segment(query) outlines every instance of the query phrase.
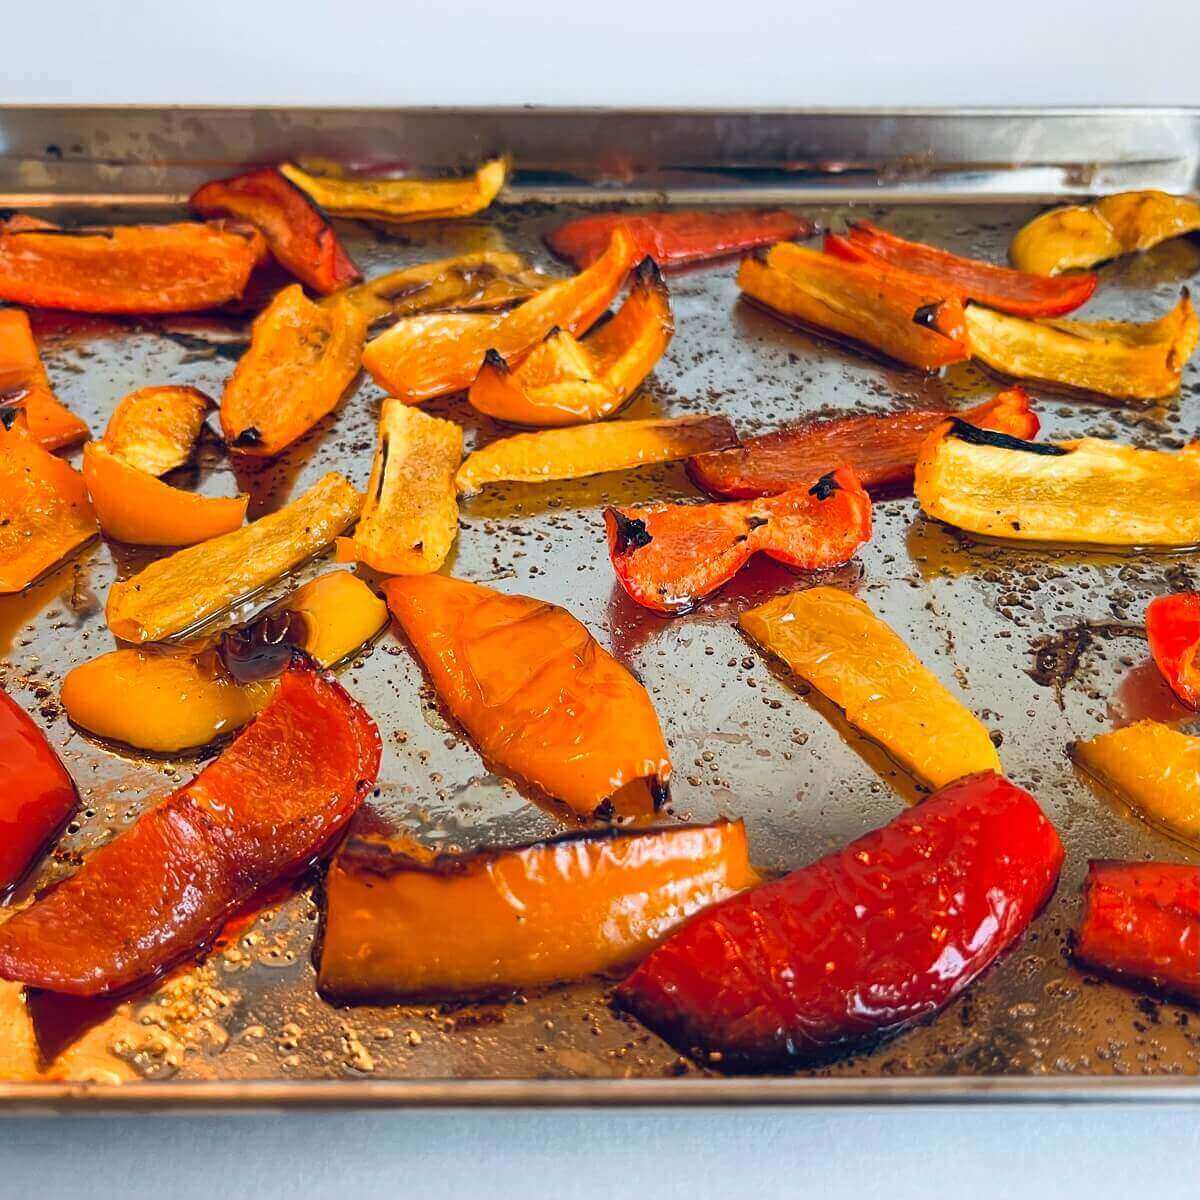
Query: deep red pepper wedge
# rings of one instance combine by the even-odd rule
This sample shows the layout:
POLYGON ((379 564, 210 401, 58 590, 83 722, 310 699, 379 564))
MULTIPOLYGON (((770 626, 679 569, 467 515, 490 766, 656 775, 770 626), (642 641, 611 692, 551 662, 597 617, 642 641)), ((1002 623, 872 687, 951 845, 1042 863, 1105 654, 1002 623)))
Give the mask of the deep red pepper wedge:
POLYGON ((1178 699, 1191 709, 1200 709, 1200 671, 1195 660, 1200 646, 1200 592, 1183 592, 1157 597, 1148 604, 1145 618, 1147 637, 1154 662, 1178 699))
POLYGON ((776 494, 814 479, 838 462, 852 465, 861 483, 873 496, 893 495, 911 488, 917 454, 928 435, 952 414, 972 424, 1029 440, 1036 436, 1041 425, 1023 388, 1014 387, 973 408, 954 414, 944 410, 924 409, 806 421, 742 441, 740 446, 695 456, 687 462, 687 473, 699 488, 712 496, 739 499, 776 494))
POLYGON ((191 208, 207 217, 229 216, 248 222, 262 233, 274 257, 282 266, 313 291, 326 295, 362 278, 360 272, 325 219, 304 194, 272 166, 204 185, 190 197, 191 208))
POLYGON ((645 959, 616 992, 614 1002, 679 1048, 723 1069, 763 1070, 825 1061, 900 1030, 939 1011, 1020 937, 1054 890, 1064 854, 1060 838, 1031 795, 999 775, 986 772, 957 780, 880 828, 815 863, 700 913, 645 959))
POLYGON ((636 603, 660 613, 681 613, 728 582, 758 551, 797 569, 814 570, 845 564, 872 534, 871 503, 851 467, 841 466, 808 485, 796 487, 771 498, 725 503, 691 504, 676 503, 606 509, 605 520, 609 552, 618 581, 636 603))
POLYGON ((71 777, 37 725, 21 706, 0 689, 0 901, 4 898, 22 878, 61 829, 76 808, 77 796, 71 777))
POLYGON ((298 653, 282 676, 279 690, 257 719, 196 777, 91 855, 77 873, 0 927, 0 978, 71 995, 92 996, 119 993, 156 976, 211 944, 229 918, 264 889, 296 875, 329 849, 376 780, 381 750, 378 731, 367 713, 331 678, 298 653))
POLYGON ((1097 287, 1098 277, 1090 272, 1053 277, 1036 275, 960 256, 923 243, 908 241, 870 223, 863 221, 851 224, 846 236, 826 235, 825 251, 853 261, 881 260, 910 272, 942 281, 957 289, 960 298, 1023 317, 1052 317, 1071 312, 1087 301, 1097 287))
POLYGON ((1200 1003, 1200 867, 1180 863, 1091 860, 1084 888, 1084 917, 1073 942, 1073 956, 1081 963, 1124 982, 1196 1005, 1200 1003))
POLYGON ((815 231, 812 222, 780 210, 744 210, 732 212, 712 211, 663 212, 638 214, 608 213, 578 218, 546 234, 546 243, 555 254, 583 269, 605 252, 614 229, 623 225, 630 231, 638 248, 638 258, 648 256, 664 269, 732 255, 779 241, 807 238, 815 231))

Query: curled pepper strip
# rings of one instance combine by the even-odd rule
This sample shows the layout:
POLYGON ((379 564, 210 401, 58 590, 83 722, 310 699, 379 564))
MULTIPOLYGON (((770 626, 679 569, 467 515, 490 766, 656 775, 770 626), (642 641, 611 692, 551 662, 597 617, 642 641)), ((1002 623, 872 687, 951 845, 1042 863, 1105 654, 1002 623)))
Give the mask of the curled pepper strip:
POLYGON ((675 329, 665 282, 651 258, 646 258, 635 271, 631 292, 615 316, 581 341, 568 332, 556 328, 513 370, 499 353, 489 351, 468 395, 469 403, 479 411, 503 421, 532 426, 555 426, 598 420, 613 414, 629 399, 665 352, 675 329))
POLYGON ((1062 842, 1033 797, 1001 776, 989 773, 958 780, 878 829, 813 864, 703 911, 652 952, 618 989, 613 1000, 681 1050, 724 1070, 762 1070, 824 1062, 937 1013, 1019 939, 1054 891, 1064 856, 1062 842))
POLYGON ((0 409, 23 410, 30 435, 45 449, 54 450, 70 445, 88 436, 87 424, 63 405, 54 394, 38 351, 26 312, 16 308, 0 308, 0 409))
POLYGON ((109 420, 102 442, 112 454, 131 467, 154 476, 161 476, 185 464, 191 456, 208 412, 215 405, 209 396, 194 387, 158 386, 140 389, 129 394, 120 401, 109 420))
POLYGON ((298 874, 330 849, 377 778, 381 750, 378 731, 367 713, 332 679, 305 661, 298 661, 283 674, 280 689, 255 722, 215 761, 121 834, 91 854, 77 873, 0 927, 0 977, 74 996, 115 994, 160 975, 176 963, 206 950, 229 918, 260 891, 298 874))
POLYGON ((663 504, 629 508, 610 508, 604 513, 609 550, 617 580, 634 601, 658 613, 684 613, 731 579, 758 551, 799 570, 816 570, 846 563, 871 534, 871 502, 850 467, 842 467, 821 477, 812 487, 800 486, 771 498, 715 504, 663 504))
POLYGON ((276 168, 269 167, 203 185, 191 197, 189 203, 194 210, 206 217, 231 217, 251 224, 262 233, 276 261, 308 287, 324 296, 360 279, 360 273, 332 229, 299 188, 290 183, 276 168))
POLYGON ((643 686, 597 644, 582 624, 562 608, 529 597, 505 595, 484 586, 438 575, 392 578, 383 585, 388 604, 451 714, 462 724, 487 762, 586 816, 624 806, 630 788, 650 795, 656 806, 664 801, 672 766, 655 711, 643 686))
POLYGON ((469 854, 419 857, 408 844, 352 837, 333 861, 325 886, 326 909, 317 984, 321 993, 341 1003, 407 1003, 491 996, 629 967, 689 916, 760 882, 748 859, 743 822, 720 820, 708 825, 681 825, 662 828, 588 830, 526 845, 478 850, 469 854))
POLYGON ((1122 399, 1158 399, 1177 392, 1182 372, 1196 347, 1200 324, 1186 288, 1173 311, 1150 323, 1068 320, 1033 322, 972 305, 967 308, 965 318, 971 354, 996 371, 1022 379, 1033 379, 1122 399))
POLYGON ((1148 604, 1145 621, 1148 640, 1154 662, 1178 699, 1189 708, 1200 709, 1200 672, 1196 664, 1196 656, 1200 646, 1200 593, 1184 592, 1157 597, 1148 604))
POLYGON ((956 293, 937 280, 911 274, 878 260, 853 262, 788 242, 773 246, 761 260, 753 257, 743 260, 737 277, 740 290, 783 320, 848 339, 923 370, 932 371, 969 357, 963 322, 962 304, 956 293))
POLYGON ((26 305, 91 313, 176 313, 208 309, 241 298, 259 256, 260 236, 198 223, 122 226, 92 230, 0 229, 0 299, 26 305))
POLYGON ((298 284, 283 289, 254 321, 250 347, 241 357, 223 392, 220 410, 222 431, 228 445, 243 454, 260 457, 277 455, 334 409, 359 371, 367 323, 357 308, 345 302, 322 306, 309 301, 298 284))

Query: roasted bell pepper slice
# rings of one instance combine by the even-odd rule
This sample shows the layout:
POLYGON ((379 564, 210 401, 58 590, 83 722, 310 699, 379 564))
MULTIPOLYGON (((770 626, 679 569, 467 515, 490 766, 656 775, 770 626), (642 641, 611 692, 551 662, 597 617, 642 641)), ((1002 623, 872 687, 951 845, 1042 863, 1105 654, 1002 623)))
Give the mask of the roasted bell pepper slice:
POLYGON ((324 296, 360 279, 361 274, 332 229, 302 191, 273 167, 266 167, 231 178, 205 184, 191 196, 189 203, 195 211, 206 217, 229 217, 248 222, 262 233, 276 261, 309 288, 324 296))
POLYGON ((238 231, 196 223, 162 225, 118 226, 93 230, 0 230, 0 299, 26 305, 91 313, 172 313, 209 309, 241 297, 258 258, 259 239, 238 231))
POLYGON ((1144 720, 1072 745, 1071 752, 1074 761, 1147 821, 1195 847, 1200 846, 1200 738, 1186 734, 1158 721, 1144 720))
POLYGON ((77 806, 77 797, 73 781, 40 729, 22 707, 0 689, 0 901, 7 896, 62 828, 77 806))
POLYGON ((42 448, 27 429, 23 414, 9 412, 0 418, 0 594, 20 591, 97 534, 98 527, 82 476, 68 464, 42 448))
POLYGON ((186 630, 210 618, 315 555, 357 519, 363 499, 342 475, 331 472, 318 481, 310 490, 277 511, 222 536, 155 561, 131 578, 112 585, 105 609, 109 628, 120 639, 137 643, 162 640, 186 630))
POLYGON ((912 777, 935 789, 964 776, 1001 769, 996 749, 982 723, 921 663, 901 638, 861 600, 834 587, 818 587, 777 597, 740 615, 739 626, 761 649, 779 658, 794 672, 843 710, 849 723, 883 747, 912 777))
POLYGON ((334 409, 359 371, 367 325, 359 310, 346 302, 322 306, 309 301, 298 284, 283 289, 254 321, 250 347, 241 357, 224 390, 220 407, 221 425, 226 442, 240 453, 256 456, 271 456, 279 453, 334 409))
POLYGON ((433 311, 468 311, 510 308, 534 295, 552 282, 550 277, 532 269, 520 254, 486 250, 393 271, 342 291, 338 296, 321 302, 326 305, 342 298, 362 312, 369 326, 386 318, 400 318, 433 311))
POLYGON ((629 399, 662 356, 675 330, 666 286, 653 260, 646 258, 635 271, 632 290, 615 317, 580 341, 564 330, 555 329, 514 369, 497 352, 489 351, 468 395, 472 407, 502 421, 535 426, 558 426, 596 420, 612 415, 629 399))
POLYGON ((406 223, 423 220, 468 217, 489 207, 504 186, 510 168, 506 158, 487 161, 468 179, 391 179, 355 178, 312 174, 291 163, 282 164, 280 172, 327 212, 337 215, 393 223, 406 223))
POLYGON ((1200 709, 1200 671, 1197 667, 1196 656, 1200 646, 1200 593, 1184 592, 1157 597, 1148 604, 1146 615, 1146 632, 1153 660, 1178 699, 1189 708, 1200 709))
POLYGON ((190 546, 230 532, 242 525, 250 501, 247 494, 230 497, 210 497, 175 488, 147 473, 129 465, 108 449, 103 442, 90 442, 84 447, 82 472, 100 527, 107 537, 131 544, 157 546, 190 546))
POLYGON ((729 211, 700 211, 596 214, 575 219, 546 234, 546 243, 555 254, 581 268, 587 267, 603 253, 614 230, 619 227, 629 231, 641 255, 648 256, 664 269, 737 254, 758 247, 811 236, 815 226, 808 220, 780 210, 751 210, 729 211))
POLYGON ((112 454, 131 467, 154 476, 161 476, 185 464, 191 456, 208 412, 214 405, 210 397, 197 388, 176 386, 156 386, 137 390, 125 396, 118 404, 110 418, 102 442, 112 454))
POLYGON ((472 738, 487 763, 584 815, 604 812, 635 797, 617 795, 629 789, 648 790, 656 806, 664 802, 672 765, 655 712, 643 685, 598 645, 583 625, 566 610, 532 598, 504 594, 481 585, 438 575, 392 578, 383 585, 387 601, 449 711, 472 738))
POLYGON ((253 724, 201 773, 88 858, 78 872, 0 927, 0 977, 70 995, 96 996, 120 992, 158 976, 178 962, 204 951, 232 915, 265 889, 298 874, 330 849, 377 778, 381 749, 378 731, 369 716, 335 681, 301 657, 284 673, 278 692, 253 724))
POLYGON ((1067 270, 1090 267, 1125 254, 1147 250, 1165 240, 1200 230, 1200 204, 1192 199, 1152 190, 1114 194, 1084 206, 1074 205, 1053 209, 1036 217, 1019 231, 1010 245, 1010 258, 1019 269, 1048 277, 1067 270))
POLYGON ((408 403, 419 403, 435 397, 468 388, 477 375, 489 350, 493 350, 513 366, 556 327, 579 336, 592 326, 610 304, 638 259, 632 238, 618 230, 605 253, 596 263, 571 279, 556 282, 502 317, 462 313, 430 314, 402 319, 366 345, 362 361, 381 388, 408 403))
POLYGON ((1084 888, 1084 916, 1072 943, 1073 956, 1081 963, 1121 982, 1195 1005, 1200 1003, 1200 867, 1182 863, 1091 860, 1084 888))
POLYGON ((340 561, 360 561, 385 574, 422 574, 438 570, 447 558, 458 532, 458 507, 455 474, 463 458, 463 430, 456 423, 432 416, 392 398, 385 398, 381 411, 378 443, 361 518, 351 538, 338 539, 338 556, 340 561))
POLYGON ((731 579, 759 551, 789 566, 806 571, 845 564, 871 535, 871 502, 850 467, 840 467, 807 486, 802 485, 772 498, 713 504, 661 504, 605 510, 605 520, 609 551, 618 581, 634 601, 658 613, 685 612, 731 579))
MULTIPOLYGON (((911 487, 915 462, 922 444, 935 428, 953 414, 943 410, 916 409, 904 411, 811 420, 743 440, 739 446, 694 457, 688 463, 688 472, 694 483, 710 495, 734 499, 773 495, 812 481, 838 463, 851 464, 861 484, 874 496, 895 494, 911 487)), ((1024 390, 1016 386, 975 407, 957 414, 968 423, 1027 439, 1035 437, 1041 427, 1024 390)))
POLYGON ((929 372, 969 357, 960 298, 939 281, 912 275, 881 261, 855 262, 790 243, 780 243, 763 256, 744 259, 737 275, 740 290, 782 319, 824 333, 832 333, 929 372))
POLYGON ((699 913, 643 961, 616 992, 615 1002, 681 1050, 722 1069, 762 1070, 823 1062, 897 1032, 939 1011, 1020 938, 1054 891, 1064 856, 1061 840, 1032 795, 995 773, 961 778, 874 831, 809 866, 699 913))
POLYGON ((971 354, 993 369, 1016 378, 1037 380, 1123 399, 1157 399, 1177 392, 1182 371, 1195 349, 1200 323, 1185 288, 1175 309, 1152 323, 1065 320, 1034 322, 969 305, 965 315, 971 354))
POLYGON ((1200 543, 1200 451, 1190 447, 1177 453, 1147 450, 1091 438, 1054 444, 1024 441, 951 419, 924 443, 916 465, 915 492, 922 509, 928 515, 969 532, 1011 540, 1138 546, 1185 546, 1200 543))
POLYGON ((38 351, 26 312, 16 308, 0 308, 0 409, 18 409, 24 412, 29 433, 44 449, 53 450, 70 445, 88 436, 87 424, 63 405, 54 394, 38 351))
POLYGON ((1018 316, 1031 317, 1054 317, 1073 311, 1087 301, 1099 282, 1095 274, 1078 274, 1062 279, 1054 279, 955 255, 935 247, 901 238, 866 221, 851 223, 845 236, 827 235, 824 243, 826 251, 853 261, 881 260, 913 274, 926 276, 952 288, 962 302, 971 301, 1018 316))
POLYGON ((243 726, 259 712, 278 689, 277 672, 287 665, 291 647, 302 649, 320 665, 328 668, 348 658, 379 632, 388 619, 386 605, 363 582, 347 571, 334 571, 318 577, 242 627, 228 631, 217 641, 167 652, 161 649, 119 649, 72 668, 63 681, 60 700, 72 723, 94 735, 144 751, 165 755, 203 747, 243 726))
POLYGON ((333 861, 325 886, 326 905, 318 978, 321 993, 339 1003, 413 1003, 493 996, 629 967, 691 915, 760 882, 748 859, 743 822, 720 820, 712 824, 656 828, 588 830, 520 846, 487 848, 467 854, 421 857, 404 844, 373 838, 350 838, 333 861))
POLYGON ((589 424, 516 435, 501 439, 469 454, 455 477, 460 494, 473 494, 487 484, 504 481, 541 482, 575 478, 686 458, 708 451, 737 444, 737 435, 727 417, 702 415, 676 418, 657 418, 589 424))

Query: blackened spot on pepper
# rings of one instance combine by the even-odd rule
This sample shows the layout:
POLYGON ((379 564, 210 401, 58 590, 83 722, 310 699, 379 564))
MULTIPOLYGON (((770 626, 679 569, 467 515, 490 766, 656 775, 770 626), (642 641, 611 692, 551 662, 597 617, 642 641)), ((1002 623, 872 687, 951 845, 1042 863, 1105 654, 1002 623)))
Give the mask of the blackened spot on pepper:
POLYGON ((623 553, 630 549, 640 549, 650 544, 653 540, 643 520, 626 516, 617 509, 613 508, 608 510, 612 516, 616 529, 616 543, 615 548, 618 553, 623 553))
POLYGON ((753 531, 763 526, 768 524, 768 519, 761 516, 752 516, 747 519, 747 527, 748 531, 753 531))
POLYGON ((262 432, 256 427, 250 425, 240 432, 235 438, 231 444, 236 447, 253 446, 261 444, 263 440, 262 432))
POLYGON ((916 308, 912 319, 914 324, 926 328, 936 330, 936 325, 942 302, 936 302, 916 308))
POLYGON ((670 794, 668 781, 656 776, 649 780, 649 789, 653 805, 656 811, 664 807, 669 800, 670 794))
POLYGON ((820 501, 828 500, 836 491, 840 490, 840 485, 834 472, 829 472, 821 477, 809 490, 809 494, 814 496, 820 501))
POLYGON ((10 430, 15 422, 17 415, 20 410, 15 407, 8 406, 4 407, 0 407, 0 424, 2 424, 5 430, 10 430))
POLYGON ((1047 456, 1063 456, 1070 452, 1064 448, 1052 443, 1032 442, 993 430, 980 428, 958 418, 951 418, 950 435, 973 445, 989 446, 1047 456))
POLYGON ((219 658, 230 675, 240 683, 256 682, 278 676, 288 667, 296 647, 304 648, 308 638, 308 621, 302 613, 285 609, 269 613, 245 626, 229 630, 222 635, 218 647, 219 658))

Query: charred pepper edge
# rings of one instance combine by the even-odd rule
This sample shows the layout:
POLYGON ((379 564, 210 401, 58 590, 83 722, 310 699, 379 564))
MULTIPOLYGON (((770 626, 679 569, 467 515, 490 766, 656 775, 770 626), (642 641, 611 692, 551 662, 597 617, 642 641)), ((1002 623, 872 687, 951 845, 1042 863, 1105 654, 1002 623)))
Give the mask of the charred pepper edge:
POLYGON ((973 445, 985 446, 1046 456, 1065 456, 1071 452, 1067 449, 1053 443, 1042 443, 1025 440, 1012 435, 976 426, 957 417, 950 417, 948 435, 973 445))
POLYGON ((615 549, 617 553, 624 553, 631 549, 640 549, 650 544, 653 539, 647 528, 645 521, 639 518, 628 517, 619 508, 611 507, 605 511, 611 515, 616 529, 616 540, 615 549))

